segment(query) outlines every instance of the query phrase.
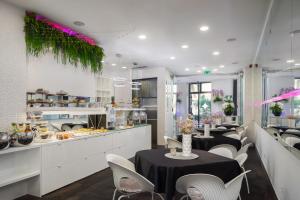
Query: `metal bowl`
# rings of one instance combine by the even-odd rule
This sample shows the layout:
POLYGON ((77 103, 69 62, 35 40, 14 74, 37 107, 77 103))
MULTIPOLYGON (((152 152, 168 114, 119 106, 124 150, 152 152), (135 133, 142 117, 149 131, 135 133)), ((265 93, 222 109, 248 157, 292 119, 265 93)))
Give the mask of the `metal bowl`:
POLYGON ((9 147, 10 143, 10 138, 9 134, 4 132, 0 132, 0 150, 7 149, 9 147))
POLYGON ((11 145, 16 147, 19 146, 24 146, 28 145, 33 142, 34 136, 34 132, 18 132, 20 133, 16 133, 12 135, 11 136, 11 145))

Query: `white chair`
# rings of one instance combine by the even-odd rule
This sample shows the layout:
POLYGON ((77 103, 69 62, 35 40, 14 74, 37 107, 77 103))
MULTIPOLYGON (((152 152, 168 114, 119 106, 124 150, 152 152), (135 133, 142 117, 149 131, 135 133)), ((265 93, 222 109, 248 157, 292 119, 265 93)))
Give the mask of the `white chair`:
POLYGON ((219 127, 216 128, 218 129, 227 130, 227 128, 223 126, 219 126, 219 127))
POLYGON ((240 197, 239 195, 244 175, 251 171, 247 171, 242 173, 227 183, 226 184, 219 178, 215 176, 207 174, 196 174, 186 175, 179 178, 176 183, 176 190, 180 193, 184 195, 181 200, 187 197, 186 193, 193 200, 231 200, 235 200, 240 197))
POLYGON ((216 154, 222 156, 233 159, 234 158, 236 157, 237 153, 237 151, 235 147, 231 145, 227 144, 220 144, 222 145, 218 145, 211 148, 208 152, 216 154))
POLYGON ((238 140, 241 140, 241 138, 238 134, 234 133, 232 134, 228 134, 224 135, 224 136, 238 140))
POLYGON ((241 139, 241 144, 242 146, 246 145, 247 139, 249 138, 245 137, 241 139))
POLYGON ((241 147, 241 149, 237 152, 237 156, 244 153, 247 153, 249 148, 250 147, 254 144, 251 143, 249 143, 241 147))
MULTIPOLYGON (((235 160, 237 160, 239 164, 243 171, 244 173, 245 171, 244 164, 246 161, 248 157, 247 153, 242 153, 235 157, 235 160)), ((245 178, 247 187, 247 191, 249 195, 250 194, 250 190, 247 176, 245 173, 245 178)))
POLYGON ((121 196, 119 196, 118 200, 120 200, 125 197, 129 198, 133 195, 143 192, 150 192, 152 196, 152 200, 154 199, 154 194, 156 194, 162 199, 164 198, 159 194, 154 192, 154 185, 148 180, 139 174, 134 170, 130 167, 133 167, 129 163, 130 161, 127 162, 123 160, 127 160, 126 159, 116 155, 112 154, 108 154, 106 157, 108 164, 112 170, 113 174, 114 184, 116 188, 113 195, 113 200, 115 199, 116 195, 117 192, 121 193, 121 196))
POLYGON ((166 141, 166 147, 169 148, 177 148, 182 149, 182 143, 174 139, 167 136, 164 136, 164 137, 166 141))
POLYGON ((300 137, 294 136, 296 135, 288 134, 283 134, 281 137, 285 143, 291 147, 293 147, 296 143, 300 143, 300 137))

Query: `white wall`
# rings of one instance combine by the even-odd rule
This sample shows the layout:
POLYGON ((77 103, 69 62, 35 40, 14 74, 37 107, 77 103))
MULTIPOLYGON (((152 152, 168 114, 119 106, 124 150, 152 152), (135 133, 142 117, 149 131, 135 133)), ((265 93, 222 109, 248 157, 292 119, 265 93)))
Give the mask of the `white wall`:
POLYGON ((259 154, 265 168, 267 172, 276 194, 279 200, 298 200, 300 195, 299 185, 300 175, 300 160, 294 155, 286 149, 268 133, 263 129, 259 125, 255 124, 255 131, 257 136, 255 141, 257 150, 259 154))
MULTIPOLYGON (((96 97, 96 84, 95 75, 88 71, 82 70, 80 66, 77 68, 69 64, 65 65, 58 63, 51 53, 38 57, 26 57, 25 36, 23 31, 25 10, 17 8, 1 1, 0 4, 0 22, 1 26, 0 37, 0 106, 0 130, 6 130, 11 122, 24 122, 26 109, 26 91, 34 91, 39 88, 43 88, 51 92, 55 93, 62 89, 72 95, 96 97)), ((103 76, 112 77, 127 77, 127 82, 131 82, 131 74, 130 70, 124 70, 116 67, 106 66, 102 73, 103 76)), ((131 85, 128 83, 125 88, 119 88, 115 90, 116 102, 131 102, 131 85)))
POLYGON ((23 24, 24 26, 23 19, 24 11, 11 6, 1 1, 0 2, 0 22, 1 26, 0 37, 0 128, 2 131, 7 129, 7 128, 11 122, 25 119, 26 90, 27 71, 26 64, 25 42, 24 39, 23 24))

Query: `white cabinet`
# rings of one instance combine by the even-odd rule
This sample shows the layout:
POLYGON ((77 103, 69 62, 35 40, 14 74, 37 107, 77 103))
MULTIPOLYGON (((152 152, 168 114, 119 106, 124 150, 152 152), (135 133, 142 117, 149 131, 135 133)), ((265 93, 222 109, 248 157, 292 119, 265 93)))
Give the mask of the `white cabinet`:
POLYGON ((132 158, 138 150, 150 149, 151 145, 151 126, 143 126, 145 127, 134 128, 120 131, 116 131, 102 136, 93 136, 79 139, 44 145, 42 147, 42 165, 41 188, 41 194, 44 195, 57 189, 102 170, 108 167, 105 157, 107 154, 112 153, 120 155, 126 158, 132 158))

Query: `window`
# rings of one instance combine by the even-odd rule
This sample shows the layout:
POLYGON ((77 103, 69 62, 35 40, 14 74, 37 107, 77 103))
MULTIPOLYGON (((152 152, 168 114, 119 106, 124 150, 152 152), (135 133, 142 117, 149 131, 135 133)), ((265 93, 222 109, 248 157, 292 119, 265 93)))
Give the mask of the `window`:
POLYGON ((204 82, 202 83, 190 83, 189 86, 189 113, 193 115, 195 120, 199 123, 201 119, 207 117, 211 115, 211 96, 212 84, 209 82, 204 82))
MULTIPOLYGON (((294 109, 292 110, 294 110, 293 114, 296 115, 300 115, 300 96, 295 96, 293 99, 293 105, 294 109)), ((300 89, 300 78, 295 78, 294 81, 294 89, 300 89)))

